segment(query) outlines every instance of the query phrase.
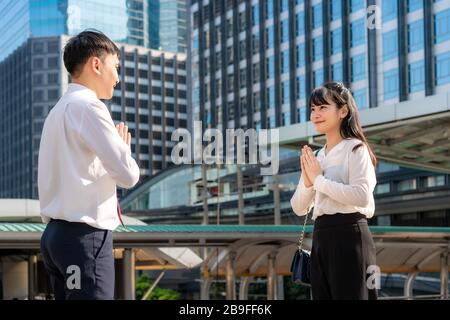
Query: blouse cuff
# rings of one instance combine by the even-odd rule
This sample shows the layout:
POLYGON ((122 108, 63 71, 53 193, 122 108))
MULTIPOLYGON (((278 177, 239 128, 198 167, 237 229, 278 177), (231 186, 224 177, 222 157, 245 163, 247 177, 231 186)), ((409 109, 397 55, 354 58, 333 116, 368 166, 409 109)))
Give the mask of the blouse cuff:
POLYGON ((320 190, 322 186, 325 181, 325 177, 323 175, 319 175, 315 178, 313 186, 315 190, 320 191, 320 190))
POLYGON ((307 187, 305 186, 304 182, 300 182, 299 184, 300 190, 304 191, 305 192, 312 192, 314 191, 314 187, 313 186, 307 187))

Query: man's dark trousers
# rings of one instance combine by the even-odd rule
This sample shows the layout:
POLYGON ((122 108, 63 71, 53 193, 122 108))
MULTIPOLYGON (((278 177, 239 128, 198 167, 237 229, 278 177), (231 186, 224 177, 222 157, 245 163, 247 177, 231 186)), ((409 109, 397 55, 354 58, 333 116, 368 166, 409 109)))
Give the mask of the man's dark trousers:
POLYGON ((110 230, 103 230, 95 228, 84 223, 69 222, 62 220, 51 220, 44 232, 41 239, 41 252, 43 257, 45 268, 50 277, 52 287, 57 300, 108 300, 114 298, 114 280, 115 280, 112 233, 110 230))

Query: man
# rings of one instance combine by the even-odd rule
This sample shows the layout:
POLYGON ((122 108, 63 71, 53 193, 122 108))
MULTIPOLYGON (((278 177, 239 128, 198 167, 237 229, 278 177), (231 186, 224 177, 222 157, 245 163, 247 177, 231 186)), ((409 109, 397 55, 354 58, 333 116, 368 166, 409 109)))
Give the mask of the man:
POLYGON ((131 136, 126 125, 121 123, 115 127, 107 107, 98 99, 112 99, 114 87, 118 84, 119 48, 107 37, 98 31, 84 31, 69 40, 64 49, 64 63, 73 80, 68 89, 48 115, 44 124, 40 145, 38 169, 38 183, 41 214, 44 223, 48 223, 41 239, 41 250, 45 266, 50 278, 56 299, 114 299, 114 259, 112 249, 112 231, 122 222, 116 194, 116 185, 125 188, 132 188, 139 181, 139 169, 131 154, 131 136))

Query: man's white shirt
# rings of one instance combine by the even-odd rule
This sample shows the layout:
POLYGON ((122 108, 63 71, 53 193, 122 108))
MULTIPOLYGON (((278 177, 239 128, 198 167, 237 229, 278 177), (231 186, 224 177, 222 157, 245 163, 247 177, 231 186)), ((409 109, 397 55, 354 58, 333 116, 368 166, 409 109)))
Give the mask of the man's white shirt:
POLYGON ((41 215, 44 223, 48 223, 51 218, 66 220, 72 222, 82 222, 97 228, 112 230, 116 228, 120 223, 117 211, 116 185, 125 188, 131 188, 138 182, 140 173, 138 165, 132 157, 130 148, 119 135, 106 105, 96 97, 95 92, 84 86, 72 83, 66 92, 50 112, 45 120, 41 137, 38 164, 38 186, 41 215))

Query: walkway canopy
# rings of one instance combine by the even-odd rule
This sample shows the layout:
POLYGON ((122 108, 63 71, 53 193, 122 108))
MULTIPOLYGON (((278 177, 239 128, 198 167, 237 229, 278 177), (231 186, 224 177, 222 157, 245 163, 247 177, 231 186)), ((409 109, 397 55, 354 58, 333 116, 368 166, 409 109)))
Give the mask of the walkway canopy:
MULTIPOLYGON (((128 248, 145 249, 149 256, 153 248, 192 248, 205 247, 218 249, 210 251, 207 261, 209 271, 224 275, 226 258, 231 251, 235 256, 235 276, 253 276, 267 274, 268 258, 270 254, 276 254, 275 265, 276 274, 285 275, 289 274, 291 258, 295 251, 297 238, 300 231, 300 226, 243 225, 140 225, 134 226, 119 227, 114 233, 114 248, 119 249, 128 248)), ((416 227, 390 227, 370 226, 377 249, 377 263, 383 272, 437 272, 441 271, 440 257, 441 253, 448 253, 450 246, 450 228, 416 227)), ((0 223, 0 249, 38 249, 41 235, 46 225, 34 223, 0 223)), ((307 226, 307 235, 305 246, 310 248, 313 226, 307 226)), ((160 268, 165 268, 163 263, 160 268)))

